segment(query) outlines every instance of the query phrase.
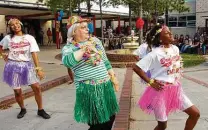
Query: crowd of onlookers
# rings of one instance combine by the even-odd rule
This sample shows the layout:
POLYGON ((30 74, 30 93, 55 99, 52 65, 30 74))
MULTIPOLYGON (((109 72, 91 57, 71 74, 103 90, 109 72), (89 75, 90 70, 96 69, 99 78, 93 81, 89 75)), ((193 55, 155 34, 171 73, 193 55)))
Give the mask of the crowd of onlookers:
POLYGON ((201 35, 198 31, 194 36, 192 39, 189 35, 184 36, 182 33, 179 37, 177 34, 174 37, 175 41, 174 43, 179 49, 181 53, 199 54, 202 53, 204 56, 207 52, 208 44, 208 35, 204 31, 201 35))

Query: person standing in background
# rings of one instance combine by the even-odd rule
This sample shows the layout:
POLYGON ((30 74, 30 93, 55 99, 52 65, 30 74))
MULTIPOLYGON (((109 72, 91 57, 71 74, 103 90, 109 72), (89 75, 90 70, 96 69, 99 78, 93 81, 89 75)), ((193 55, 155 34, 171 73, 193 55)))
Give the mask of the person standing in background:
POLYGON ((3 33, 2 32, 0 35, 0 42, 4 37, 3 33))
POLYGON ((53 41, 52 37, 52 33, 50 29, 51 28, 48 28, 47 33, 48 40, 48 44, 46 45, 51 45, 53 41))

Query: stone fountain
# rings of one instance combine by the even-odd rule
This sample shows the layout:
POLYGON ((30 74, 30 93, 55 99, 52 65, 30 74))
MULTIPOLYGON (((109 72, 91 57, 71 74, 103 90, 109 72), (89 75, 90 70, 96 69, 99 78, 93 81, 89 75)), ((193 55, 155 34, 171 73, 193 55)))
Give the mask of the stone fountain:
POLYGON ((138 39, 140 38, 134 35, 134 31, 132 29, 131 35, 127 37, 126 38, 126 42, 124 43, 123 44, 124 49, 130 49, 128 50, 132 51, 138 48, 139 46, 138 39))
POLYGON ((123 44, 124 49, 111 50, 106 52, 107 56, 111 63, 113 67, 117 67, 121 68, 128 67, 132 67, 133 64, 137 62, 137 60, 135 56, 135 55, 132 54, 134 50, 135 50, 139 47, 139 43, 136 41, 140 38, 136 36, 133 35, 135 34, 133 34, 127 37, 126 38, 126 42, 124 43, 123 44))
POLYGON ((125 39, 128 39, 126 41, 128 42, 123 43, 123 45, 124 49, 128 49, 133 50, 137 49, 139 47, 139 43, 136 41, 140 38, 136 36, 129 36, 125 39))

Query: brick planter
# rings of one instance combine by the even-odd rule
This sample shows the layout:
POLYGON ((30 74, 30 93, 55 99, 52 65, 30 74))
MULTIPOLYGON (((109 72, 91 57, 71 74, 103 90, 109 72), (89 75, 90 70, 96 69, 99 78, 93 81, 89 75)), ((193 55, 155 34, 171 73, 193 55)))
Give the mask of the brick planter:
POLYGON ((111 50, 106 52, 106 54, 108 58, 111 63, 111 65, 115 68, 123 68, 132 67, 134 63, 138 62, 137 61, 135 57, 136 56, 131 53, 133 52, 131 52, 127 49, 119 49, 117 50, 111 50))
POLYGON ((120 49, 116 50, 111 50, 106 52, 107 58, 108 56, 109 61, 114 62, 137 62, 136 58, 135 60, 135 55, 131 54, 131 52, 127 49, 120 49))

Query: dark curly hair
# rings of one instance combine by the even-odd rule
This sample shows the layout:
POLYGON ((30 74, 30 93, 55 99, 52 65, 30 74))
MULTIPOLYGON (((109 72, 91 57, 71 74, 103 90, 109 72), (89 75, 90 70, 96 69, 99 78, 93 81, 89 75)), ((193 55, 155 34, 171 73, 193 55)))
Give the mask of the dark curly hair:
POLYGON ((148 32, 146 37, 146 41, 148 45, 148 50, 149 48, 151 52, 152 48, 152 47, 156 47, 160 46, 161 42, 160 44, 160 32, 157 32, 158 30, 162 28, 163 25, 159 24, 156 25, 148 32))

